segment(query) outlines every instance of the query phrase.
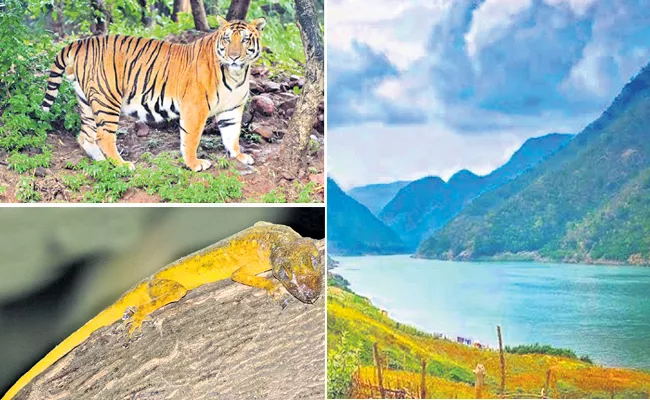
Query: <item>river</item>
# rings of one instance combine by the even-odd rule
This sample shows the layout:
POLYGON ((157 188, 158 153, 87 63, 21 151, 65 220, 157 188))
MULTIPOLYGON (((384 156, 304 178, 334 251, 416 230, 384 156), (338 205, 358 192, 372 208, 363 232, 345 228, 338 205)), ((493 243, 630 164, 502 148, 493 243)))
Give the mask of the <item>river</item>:
POLYGON ((449 337, 463 336, 496 347, 497 342, 496 325, 502 325, 504 345, 511 345, 539 343, 570 349, 580 356, 587 354, 595 362, 602 365, 650 369, 650 268, 637 267, 521 262, 460 262, 414 259, 407 255, 391 256, 333 257, 341 265, 333 271, 348 280, 353 291, 369 298, 377 307, 387 310, 391 318, 431 333, 441 333, 449 337))

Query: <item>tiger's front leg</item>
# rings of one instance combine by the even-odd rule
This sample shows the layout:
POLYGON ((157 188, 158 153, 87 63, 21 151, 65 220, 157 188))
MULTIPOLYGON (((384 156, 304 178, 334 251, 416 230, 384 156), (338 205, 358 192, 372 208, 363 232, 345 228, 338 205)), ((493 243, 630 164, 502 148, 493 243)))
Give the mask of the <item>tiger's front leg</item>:
POLYGON ((223 143, 230 156, 245 164, 250 165, 254 164, 253 158, 249 155, 241 153, 239 142, 239 138, 241 130, 242 118, 244 106, 242 105, 234 109, 223 112, 217 116, 217 124, 221 133, 223 143))
POLYGON ((197 158, 197 152, 201 137, 209 112, 207 105, 203 107, 195 104, 191 105, 183 105, 182 103, 180 113, 180 139, 181 137, 180 149, 185 165, 193 171, 198 172, 210 168, 211 164, 209 160, 197 158))

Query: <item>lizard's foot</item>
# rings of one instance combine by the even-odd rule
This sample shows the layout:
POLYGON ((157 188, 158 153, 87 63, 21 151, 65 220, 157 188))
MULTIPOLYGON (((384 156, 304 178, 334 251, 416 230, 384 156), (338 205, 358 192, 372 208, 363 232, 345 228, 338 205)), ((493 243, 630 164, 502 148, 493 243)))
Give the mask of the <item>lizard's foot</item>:
POLYGON ((281 288, 281 285, 276 285, 276 286, 270 289, 268 289, 268 293, 273 299, 276 302, 280 305, 283 310, 288 304, 289 300, 289 296, 284 293, 281 288))
POLYGON ((128 332, 129 338, 140 336, 143 323, 151 320, 146 312, 139 308, 134 309, 130 308, 125 314, 124 318, 125 322, 125 327, 128 327, 128 332))

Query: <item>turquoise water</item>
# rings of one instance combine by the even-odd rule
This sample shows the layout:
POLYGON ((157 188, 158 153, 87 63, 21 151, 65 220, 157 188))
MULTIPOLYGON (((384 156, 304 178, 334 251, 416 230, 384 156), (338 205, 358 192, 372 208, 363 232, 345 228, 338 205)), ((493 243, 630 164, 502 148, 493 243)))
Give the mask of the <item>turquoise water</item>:
POLYGON ((337 257, 341 266, 333 271, 350 281, 352 291, 371 299, 376 306, 386 310, 391 318, 431 333, 441 333, 449 337, 463 336, 496 347, 497 342, 496 325, 502 325, 504 345, 530 344, 537 343, 572 349, 578 355, 588 354, 594 362, 602 365, 650 369, 650 268, 567 264, 548 264, 524 262, 456 262, 414 259, 404 256, 337 257))

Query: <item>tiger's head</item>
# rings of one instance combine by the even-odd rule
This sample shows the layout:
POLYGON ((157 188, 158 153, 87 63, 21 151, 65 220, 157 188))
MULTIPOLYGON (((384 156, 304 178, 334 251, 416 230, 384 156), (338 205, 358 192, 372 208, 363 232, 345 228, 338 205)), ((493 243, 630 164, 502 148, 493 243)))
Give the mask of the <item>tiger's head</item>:
POLYGON ((260 37, 266 23, 265 18, 259 18, 249 22, 238 20, 228 21, 218 15, 219 28, 217 34, 216 51, 220 64, 225 66, 230 70, 240 70, 245 66, 253 63, 260 55, 261 50, 260 37))

